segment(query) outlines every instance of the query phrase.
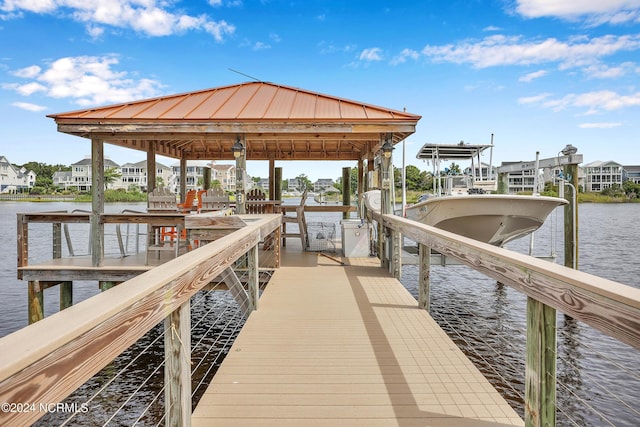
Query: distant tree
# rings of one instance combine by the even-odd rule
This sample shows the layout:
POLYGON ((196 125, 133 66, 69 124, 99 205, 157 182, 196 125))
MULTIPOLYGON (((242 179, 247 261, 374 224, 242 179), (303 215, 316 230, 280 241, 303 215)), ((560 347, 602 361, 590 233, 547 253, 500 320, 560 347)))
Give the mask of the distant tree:
POLYGON ((628 180, 623 183, 623 188, 624 192, 627 197, 632 199, 640 197, 640 184, 637 184, 629 180, 628 180))
POLYGON ((313 187, 311 180, 305 175, 307 174, 300 174, 294 179, 298 179, 301 184, 303 188, 310 189, 314 188, 313 187))
POLYGON ((609 187, 604 189, 600 192, 603 195, 613 197, 621 197, 625 196, 625 192, 621 186, 617 184, 614 184, 609 187))
POLYGON ((156 187, 163 187, 164 185, 164 181, 162 177, 158 176, 156 176, 156 187))
MULTIPOLYGON (((407 190, 414 191, 427 191, 432 185, 432 181, 431 174, 425 171, 420 171, 420 169, 413 165, 407 165, 405 169, 407 190)), ((402 187, 402 172, 400 168, 396 168, 394 171, 394 176, 397 189, 402 187)))
POLYGON ((211 181, 211 188, 220 188, 222 187, 221 182, 217 179, 215 179, 211 181))
POLYGON ((121 173, 118 172, 117 168, 109 168, 104 171, 104 178, 105 190, 108 189, 109 184, 113 184, 115 182, 121 177, 121 173))
POLYGON ((38 179, 40 177, 52 179, 55 172, 60 171, 70 171, 72 167, 59 164, 55 165, 49 165, 45 163, 35 162, 29 162, 22 165, 13 165, 19 168, 25 167, 24 168, 29 171, 33 171, 38 179))

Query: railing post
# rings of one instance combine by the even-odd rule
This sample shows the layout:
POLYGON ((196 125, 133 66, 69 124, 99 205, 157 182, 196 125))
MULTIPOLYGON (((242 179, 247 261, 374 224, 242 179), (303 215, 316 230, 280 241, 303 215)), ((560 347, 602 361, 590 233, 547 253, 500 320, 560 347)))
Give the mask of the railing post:
POLYGON ((165 318, 165 329, 164 333, 165 351, 165 424, 168 427, 176 426, 187 427, 191 426, 191 350, 190 311, 190 300, 187 300, 177 309, 165 318))
MULTIPOLYGON (((28 223, 25 214, 17 214, 17 268, 28 266, 28 223)), ((23 276, 21 271, 18 270, 17 278, 21 280, 23 276)))
POLYGON ((555 426, 556 418, 555 411, 556 405, 556 309, 546 305, 528 296, 527 301, 527 347, 525 381, 525 423, 526 427, 555 426))
POLYGON ((428 312, 430 309, 430 248, 423 244, 418 244, 419 254, 419 272, 418 295, 418 307, 424 309, 428 312))
POLYGON ((248 292, 252 310, 257 310, 259 302, 259 284, 258 261, 258 245, 254 245, 247 253, 248 281, 248 292))
POLYGON ((39 281, 28 281, 28 323, 31 324, 44 319, 44 300, 43 287, 39 281))
MULTIPOLYGON (((73 305, 73 281, 66 281, 64 282, 60 282, 59 287, 60 298, 59 305, 61 311, 73 305)), ((53 236, 53 259, 60 259, 62 256, 62 223, 53 223, 53 228, 52 232, 53 236)))
POLYGON ((391 272, 394 278, 400 280, 402 276, 402 233, 398 230, 392 229, 391 234, 392 250, 392 254, 391 265, 392 271, 391 272))

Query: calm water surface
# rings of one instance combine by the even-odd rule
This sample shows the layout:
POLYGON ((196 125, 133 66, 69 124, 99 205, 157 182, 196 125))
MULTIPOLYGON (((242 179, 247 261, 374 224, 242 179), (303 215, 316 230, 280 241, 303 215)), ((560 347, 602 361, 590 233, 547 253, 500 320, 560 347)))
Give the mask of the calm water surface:
MULTIPOLYGON (((523 415, 526 297, 464 266, 434 267, 431 274, 431 314, 469 357, 519 412, 523 415)), ((640 378, 640 352, 558 313, 558 426, 639 426, 640 378)), ((153 341, 162 334, 158 326, 125 354, 98 375, 72 398, 80 402, 112 379, 140 348, 150 347, 149 353, 133 361, 125 378, 116 381, 93 403, 104 410, 93 410, 83 419, 75 419, 71 425, 132 425, 155 425, 162 414, 162 369, 151 375, 148 388, 136 389, 163 357, 162 339, 153 341), (114 400, 131 392, 136 396, 110 421, 114 400)), ((640 204, 581 204, 579 208, 579 264, 580 270, 639 288, 640 258, 636 243, 640 240, 640 204)), ((5 245, 0 257, 0 337, 27 325, 26 283, 16 279, 16 212, 90 209, 90 204, 2 202, 0 206, 0 236, 5 245)), ((207 355, 216 359, 213 368, 201 367, 194 376, 194 384, 212 376, 243 323, 227 293, 219 292, 212 294, 200 293, 194 297, 194 340, 203 342, 194 353, 194 361, 207 355)), ((562 264, 562 227, 549 220, 535 236, 534 255, 558 254, 557 262, 562 264)), ((94 282, 74 283, 74 303, 99 293, 94 282)), ((416 296, 417 267, 408 265, 403 268, 403 285, 416 296)), ((59 300, 57 287, 45 291, 45 315, 50 315, 58 311, 59 300)), ((50 252, 50 230, 43 229, 32 233, 42 233, 43 248, 33 245, 30 249, 37 259, 39 250, 45 259, 50 252)), ((107 204, 106 212, 119 212, 124 209, 145 210, 144 204, 107 204)), ((507 248, 528 254, 530 239, 524 238, 510 243, 507 248)), ((51 417, 41 420, 40 425, 53 425, 62 421, 51 417)), ((310 215, 307 220, 328 220, 310 215)), ((83 242, 77 250, 87 252, 83 242)), ((562 220, 562 216, 552 215, 551 219, 562 220)))

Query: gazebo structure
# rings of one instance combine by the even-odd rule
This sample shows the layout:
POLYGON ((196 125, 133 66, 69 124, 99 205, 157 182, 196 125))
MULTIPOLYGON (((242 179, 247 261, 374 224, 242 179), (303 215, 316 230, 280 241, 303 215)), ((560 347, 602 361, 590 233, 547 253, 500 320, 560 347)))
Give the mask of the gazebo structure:
MULTIPOLYGON (((352 160, 358 162, 358 194, 362 193, 365 160, 368 170, 373 170, 374 159, 384 146, 387 153, 382 168, 389 167, 392 146, 413 134, 421 116, 286 86, 263 82, 248 82, 240 84, 89 109, 49 115, 57 123, 58 131, 90 139, 92 146, 92 218, 93 242, 100 242, 101 225, 98 217, 104 210, 104 159, 103 148, 105 143, 147 152, 148 191, 152 191, 155 184, 155 156, 160 155, 180 160, 181 197, 186 196, 186 160, 215 160, 236 159, 237 177, 237 201, 239 213, 244 213, 244 197, 245 187, 243 178, 247 160, 269 160, 270 197, 273 197, 278 179, 275 172, 275 160, 352 160)), ((103 250, 96 246, 93 255, 94 265, 100 265, 103 250)))

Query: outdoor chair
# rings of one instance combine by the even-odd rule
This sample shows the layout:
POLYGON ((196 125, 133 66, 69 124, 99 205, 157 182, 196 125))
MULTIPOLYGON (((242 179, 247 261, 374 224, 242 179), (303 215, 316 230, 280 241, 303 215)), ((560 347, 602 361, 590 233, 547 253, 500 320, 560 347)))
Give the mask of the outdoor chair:
POLYGON ((286 237, 300 237, 303 252, 307 249, 307 229, 304 210, 304 206, 307 198, 307 190, 305 190, 302 195, 300 203, 295 210, 295 214, 291 215, 284 215, 282 219, 283 223, 283 227, 282 240, 283 246, 286 246, 286 237), (286 223, 297 223, 299 232, 295 233, 287 232, 286 227, 286 223))
POLYGON ((230 209, 230 198, 228 193, 223 190, 219 188, 213 188, 215 189, 210 189, 203 193, 199 199, 201 205, 200 212, 202 213, 215 211, 228 210, 230 209))

